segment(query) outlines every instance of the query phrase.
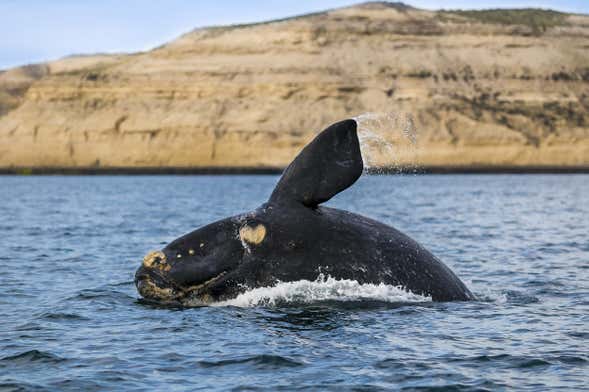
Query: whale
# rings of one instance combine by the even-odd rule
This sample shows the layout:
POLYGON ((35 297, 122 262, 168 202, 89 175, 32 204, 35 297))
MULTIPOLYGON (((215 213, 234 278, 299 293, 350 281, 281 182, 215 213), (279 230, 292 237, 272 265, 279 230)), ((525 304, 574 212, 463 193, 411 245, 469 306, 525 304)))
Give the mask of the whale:
POLYGON ((322 205, 335 195, 352 186, 362 174, 364 168, 356 121, 349 119, 333 124, 317 135, 296 157, 284 171, 268 200, 254 210, 206 225, 176 239, 160 250, 148 252, 135 274, 135 284, 140 295, 148 301, 199 306, 232 299, 249 290, 261 287, 271 287, 283 282, 306 280, 314 281, 323 276, 357 281, 361 284, 381 284, 392 285, 436 301, 467 301, 475 298, 466 286, 444 263, 416 241, 391 226, 361 215, 322 205))

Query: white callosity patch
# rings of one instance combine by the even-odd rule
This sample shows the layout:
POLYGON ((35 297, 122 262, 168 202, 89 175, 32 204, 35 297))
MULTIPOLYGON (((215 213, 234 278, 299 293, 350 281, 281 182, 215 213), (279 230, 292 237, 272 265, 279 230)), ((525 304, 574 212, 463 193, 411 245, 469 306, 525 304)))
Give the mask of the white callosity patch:
POLYGON ((383 284, 361 284, 354 280, 338 279, 320 274, 316 281, 302 280, 291 282, 279 282, 275 286, 256 288, 249 290, 233 299, 210 304, 214 306, 234 306, 241 307, 264 306, 272 306, 282 303, 310 303, 329 300, 342 301, 348 301, 371 300, 387 302, 430 302, 432 297, 426 297, 409 292, 401 287, 383 284))
POLYGON ((259 245, 264 239, 266 235, 266 228, 263 224, 259 224, 255 226, 246 225, 240 228, 239 232, 239 236, 243 246, 249 250, 249 245, 259 245))
POLYGON ((143 259, 143 265, 148 268, 152 267, 157 263, 166 262, 166 258, 165 254, 161 251, 157 250, 158 251, 152 251, 147 254, 143 259))
POLYGON ((411 115, 407 114, 387 113, 375 113, 369 112, 360 115, 354 118, 357 123, 358 134, 364 167, 370 169, 381 167, 391 167, 398 168, 402 165, 417 165, 417 132, 411 115))
POLYGON ((167 262, 165 254, 161 251, 152 251, 145 256, 143 260, 143 265, 147 268, 157 268, 164 271, 170 271, 171 267, 167 262))

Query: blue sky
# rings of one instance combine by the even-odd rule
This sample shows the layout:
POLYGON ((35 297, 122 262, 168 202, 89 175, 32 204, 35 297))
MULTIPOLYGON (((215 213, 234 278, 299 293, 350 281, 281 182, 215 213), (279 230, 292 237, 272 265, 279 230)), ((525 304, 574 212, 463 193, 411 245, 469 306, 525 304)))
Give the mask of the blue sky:
MULTIPOLYGON (((199 0, 163 0, 159 1, 145 0, 46 0, 0 0, 0 69, 18 65, 55 59, 72 54, 108 52, 126 52, 150 49, 196 27, 223 24, 242 23, 266 20, 354 4, 361 1, 331 0, 318 1, 306 0, 268 0, 254 1, 232 0, 199 0)), ((480 0, 476 2, 464 0, 417 0, 406 2, 422 9, 448 9, 537 7, 589 14, 589 0, 480 0)))

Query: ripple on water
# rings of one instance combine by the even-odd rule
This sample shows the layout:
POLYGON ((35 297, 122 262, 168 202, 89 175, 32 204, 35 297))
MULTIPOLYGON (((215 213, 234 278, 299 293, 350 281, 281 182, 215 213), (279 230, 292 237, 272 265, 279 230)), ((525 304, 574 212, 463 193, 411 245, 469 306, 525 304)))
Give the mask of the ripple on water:
POLYGON ((35 317, 40 320, 53 321, 59 322, 62 321, 68 322, 66 321, 88 321, 91 319, 78 314, 71 313, 55 312, 47 312, 35 317))
POLYGON ((212 368, 232 366, 247 365, 246 367, 252 366, 258 369, 265 369, 269 370, 279 368, 288 368, 304 366, 304 363, 279 355, 273 355, 263 354, 261 355, 257 355, 240 358, 236 358, 214 361, 199 361, 198 363, 201 367, 208 368, 212 368))
POLYGON ((49 363, 56 364, 67 360, 49 352, 34 349, 16 354, 4 357, 0 359, 0 363, 4 365, 9 364, 13 364, 24 365, 32 363, 49 363))
POLYGON ((109 304, 126 304, 130 303, 135 302, 136 298, 130 295, 116 290, 110 289, 96 288, 98 289, 84 289, 79 291, 73 296, 68 297, 64 300, 65 302, 72 301, 84 301, 99 302, 109 304))
POLYGON ((460 363, 468 366, 489 368, 492 367, 498 367, 508 369, 525 369, 539 367, 546 367, 561 364, 579 366, 585 366, 589 363, 586 356, 564 355, 545 355, 541 356, 531 355, 512 355, 504 353, 495 355, 481 355, 472 357, 460 358, 443 358, 443 361, 460 363))
POLYGON ((540 302, 540 298, 538 297, 522 291, 510 290, 504 290, 500 292, 495 292, 490 290, 486 290, 485 292, 480 291, 474 293, 476 298, 480 301, 489 303, 504 304, 511 304, 522 305, 538 303, 540 302))

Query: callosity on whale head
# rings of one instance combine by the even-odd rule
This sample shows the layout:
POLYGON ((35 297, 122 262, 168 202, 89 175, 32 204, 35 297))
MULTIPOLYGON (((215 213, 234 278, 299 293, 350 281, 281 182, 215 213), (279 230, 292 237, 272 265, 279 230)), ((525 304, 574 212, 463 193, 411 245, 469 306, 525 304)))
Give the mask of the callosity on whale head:
POLYGON ((337 279, 354 279, 361 283, 382 283, 400 286, 417 294, 428 296, 440 301, 473 299, 472 294, 448 267, 415 241, 392 227, 359 215, 319 205, 353 184, 362 175, 363 167, 355 120, 345 120, 327 128, 305 147, 284 172, 268 201, 253 211, 210 224, 174 240, 162 250, 149 253, 136 273, 135 282, 139 292, 144 298, 160 301, 199 305, 232 298, 250 288, 271 286, 280 281, 315 280, 321 272, 337 279))

